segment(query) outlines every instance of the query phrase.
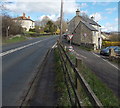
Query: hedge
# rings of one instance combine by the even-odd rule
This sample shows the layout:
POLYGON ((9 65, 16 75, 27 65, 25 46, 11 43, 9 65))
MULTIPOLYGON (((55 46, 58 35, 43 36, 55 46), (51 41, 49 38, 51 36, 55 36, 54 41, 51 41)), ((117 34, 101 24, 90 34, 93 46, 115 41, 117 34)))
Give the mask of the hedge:
POLYGON ((120 41, 110 42, 112 41, 103 41, 102 45, 106 47, 109 46, 120 46, 120 41))

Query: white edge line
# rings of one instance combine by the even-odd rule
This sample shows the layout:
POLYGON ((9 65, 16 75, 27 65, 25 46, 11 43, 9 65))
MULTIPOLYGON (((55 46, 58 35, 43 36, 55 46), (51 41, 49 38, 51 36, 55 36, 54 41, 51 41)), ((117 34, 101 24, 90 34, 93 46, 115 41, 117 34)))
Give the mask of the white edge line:
POLYGON ((108 61, 104 59, 103 60, 105 61, 115 68, 119 70, 120 70, 119 68, 108 61))
POLYGON ((96 54, 93 52, 92 52, 94 55, 100 58, 100 56, 96 54))
POLYGON ((46 39, 38 41, 37 41, 33 43, 28 44, 17 48, 13 49, 0 53, 0 56, 5 56, 6 55, 14 52, 28 47, 34 45, 43 41, 48 40, 46 39))
MULTIPOLYGON (((118 67, 106 60, 102 58, 102 61, 103 60, 115 68, 119 70, 120 70, 118 67)), ((101 58, 100 56, 92 52, 94 55, 100 58, 101 58)))

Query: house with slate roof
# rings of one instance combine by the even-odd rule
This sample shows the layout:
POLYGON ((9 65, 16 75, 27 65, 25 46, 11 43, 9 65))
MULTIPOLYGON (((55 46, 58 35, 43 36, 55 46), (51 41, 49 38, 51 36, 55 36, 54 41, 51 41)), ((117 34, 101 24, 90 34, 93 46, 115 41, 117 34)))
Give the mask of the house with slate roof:
POLYGON ((96 22, 95 22, 93 17, 91 17, 91 19, 87 17, 81 16, 80 17, 80 12, 77 8, 76 15, 68 24, 68 30, 69 34, 73 34, 72 43, 79 45, 82 45, 87 47, 92 48, 95 50, 97 49, 101 49, 102 44, 101 31, 100 27, 102 27, 96 22))
POLYGON ((30 16, 26 17, 24 12, 23 15, 13 19, 15 22, 18 21, 20 22, 22 27, 23 27, 25 31, 29 31, 29 29, 34 29, 35 27, 35 20, 34 22, 31 18, 30 20, 30 16))

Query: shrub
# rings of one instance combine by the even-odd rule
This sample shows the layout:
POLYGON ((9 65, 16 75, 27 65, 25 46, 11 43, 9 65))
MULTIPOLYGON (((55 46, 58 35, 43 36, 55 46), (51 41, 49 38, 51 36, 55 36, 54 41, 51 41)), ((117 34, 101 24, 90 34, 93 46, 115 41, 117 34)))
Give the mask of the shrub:
POLYGON ((102 45, 106 47, 109 46, 120 46, 120 41, 110 42, 112 41, 103 41, 102 45))

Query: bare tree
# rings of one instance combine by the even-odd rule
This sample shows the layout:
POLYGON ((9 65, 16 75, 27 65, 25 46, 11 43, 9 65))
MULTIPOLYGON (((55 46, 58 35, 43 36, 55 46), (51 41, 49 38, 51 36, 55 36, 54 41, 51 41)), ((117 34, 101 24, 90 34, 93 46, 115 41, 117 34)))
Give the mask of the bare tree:
POLYGON ((7 15, 8 13, 9 12, 11 11, 6 7, 6 4, 9 4, 13 2, 0 2, 0 13, 3 15, 7 15))
POLYGON ((48 16, 44 16, 42 20, 40 22, 40 26, 45 27, 45 25, 46 25, 49 20, 50 22, 50 18, 48 16))
POLYGON ((23 30, 19 21, 15 21, 17 22, 13 21, 13 20, 10 16, 6 15, 2 16, 2 36, 5 37, 9 37, 7 36, 12 35, 21 34, 23 30))
MULTIPOLYGON (((62 32, 65 33, 67 28, 69 28, 67 26, 67 22, 63 20, 62 21, 62 26, 63 24, 62 28, 62 32)), ((60 19, 59 17, 55 23, 57 26, 58 27, 60 28, 60 19)))

